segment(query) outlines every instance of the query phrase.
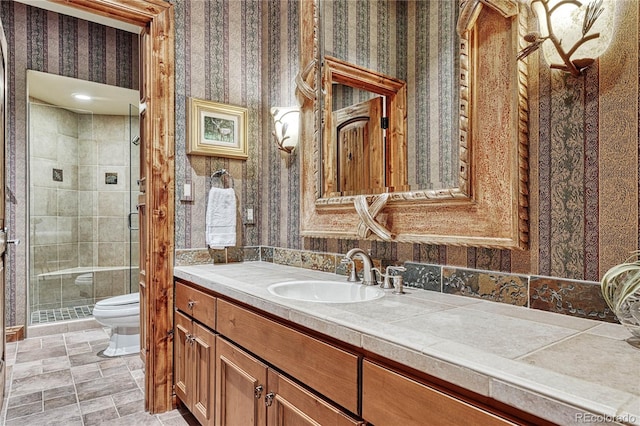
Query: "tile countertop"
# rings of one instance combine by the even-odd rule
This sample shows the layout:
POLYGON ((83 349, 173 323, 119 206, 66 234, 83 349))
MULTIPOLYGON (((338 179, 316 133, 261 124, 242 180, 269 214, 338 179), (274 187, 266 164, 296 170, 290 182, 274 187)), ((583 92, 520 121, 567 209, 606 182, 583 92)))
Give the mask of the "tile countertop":
POLYGON ((395 295, 389 292, 381 299, 358 303, 318 303, 291 300, 271 295, 266 288, 271 284, 283 281, 318 279, 344 281, 345 276, 264 262, 239 263, 175 267, 175 276, 293 322, 425 372, 431 375, 562 425, 591 423, 606 424, 640 424, 640 351, 624 341, 631 335, 623 326, 470 298, 405 287, 406 295, 395 295))

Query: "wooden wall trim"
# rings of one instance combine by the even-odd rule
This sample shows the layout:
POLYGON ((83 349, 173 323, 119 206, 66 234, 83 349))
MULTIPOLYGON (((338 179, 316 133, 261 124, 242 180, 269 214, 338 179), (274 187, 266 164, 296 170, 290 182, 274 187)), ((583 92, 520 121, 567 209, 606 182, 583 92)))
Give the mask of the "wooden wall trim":
POLYGON ((173 5, 155 17, 149 33, 152 49, 146 53, 147 71, 146 87, 147 119, 144 124, 147 137, 145 162, 147 221, 146 252, 146 283, 148 308, 144 319, 147 323, 148 337, 147 345, 146 388, 145 398, 148 410, 152 413, 167 411, 172 408, 173 382, 173 287, 174 243, 174 105, 174 44, 173 5))
POLYGON ((141 53, 141 96, 146 105, 146 111, 141 117, 141 175, 145 177, 145 197, 146 214, 141 215, 141 228, 147 229, 147 235, 140 238, 141 252, 147 254, 140 259, 140 269, 146 271, 145 282, 148 309, 141 313, 141 324, 147 327, 147 351, 145 371, 145 407, 151 413, 163 412, 173 408, 172 369, 173 360, 172 341, 173 319, 174 209, 174 133, 175 129, 174 100, 175 96, 174 53, 174 5, 162 0, 48 0, 58 3, 147 28, 140 37, 149 37, 140 44, 145 47, 141 53))
POLYGON ((25 336, 25 329, 24 325, 16 326, 6 327, 5 331, 6 341, 7 343, 12 342, 16 342, 22 340, 24 340, 25 336))

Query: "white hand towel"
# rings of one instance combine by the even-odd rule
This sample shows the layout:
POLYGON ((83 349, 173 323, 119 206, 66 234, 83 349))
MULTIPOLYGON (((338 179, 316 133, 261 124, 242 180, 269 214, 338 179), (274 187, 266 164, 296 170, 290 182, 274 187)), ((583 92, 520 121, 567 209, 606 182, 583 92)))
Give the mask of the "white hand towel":
POLYGON ((206 244, 211 248, 218 249, 236 245, 236 200, 234 188, 220 188, 212 187, 209 192, 206 216, 206 244))

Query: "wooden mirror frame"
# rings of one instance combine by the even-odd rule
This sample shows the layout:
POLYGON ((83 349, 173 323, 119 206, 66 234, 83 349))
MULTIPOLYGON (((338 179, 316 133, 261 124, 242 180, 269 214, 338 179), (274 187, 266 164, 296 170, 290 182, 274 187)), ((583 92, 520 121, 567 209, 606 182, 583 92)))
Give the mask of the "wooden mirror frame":
POLYGON ((162 0, 48 0, 53 2, 142 27, 140 42, 140 89, 141 102, 147 106, 140 116, 141 164, 140 194, 138 201, 140 240, 141 355, 145 362, 145 409, 151 413, 163 412, 173 409, 173 274, 174 252, 174 158, 175 101, 174 62, 174 6, 162 0))
POLYGON ((320 31, 319 0, 301 0, 301 32, 300 63, 303 70, 296 79, 301 107, 301 235, 306 237, 359 239, 368 238, 382 239, 387 241, 512 249, 526 249, 528 245, 528 119, 526 62, 516 60, 517 53, 524 45, 523 37, 527 27, 526 8, 519 11, 516 0, 461 0, 460 22, 464 20, 460 49, 460 168, 458 187, 439 190, 424 190, 362 196, 322 197, 320 154, 321 106, 319 89, 321 80, 320 31), (375 231, 373 238, 362 232, 363 226, 375 231), (390 232, 375 232, 376 225, 390 232))

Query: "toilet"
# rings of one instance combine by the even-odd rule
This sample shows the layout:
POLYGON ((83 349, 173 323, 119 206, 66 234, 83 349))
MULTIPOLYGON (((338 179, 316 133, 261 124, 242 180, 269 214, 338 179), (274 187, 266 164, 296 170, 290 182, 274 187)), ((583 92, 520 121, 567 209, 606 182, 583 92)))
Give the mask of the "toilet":
POLYGON ((75 284, 79 289, 79 293, 80 297, 91 298, 93 294, 93 273, 86 273, 77 276, 75 280, 75 284))
POLYGON ((93 311, 93 315, 97 322, 104 326, 111 328, 111 335, 109 346, 103 351, 102 355, 112 357, 130 354, 139 353, 140 349, 140 308, 139 293, 133 293, 113 297, 97 302, 94 307, 93 311))

